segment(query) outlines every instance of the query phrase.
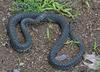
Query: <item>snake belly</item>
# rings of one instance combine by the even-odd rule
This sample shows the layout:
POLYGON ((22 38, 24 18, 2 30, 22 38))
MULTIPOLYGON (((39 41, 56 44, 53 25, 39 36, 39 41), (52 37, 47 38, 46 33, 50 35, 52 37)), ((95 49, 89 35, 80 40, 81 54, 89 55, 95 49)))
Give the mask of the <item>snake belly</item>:
MULTIPOLYGON (((64 16, 57 14, 53 13, 49 13, 45 16, 46 17, 39 21, 45 21, 49 22, 49 19, 53 20, 56 24, 58 24, 61 30, 61 33, 53 44, 52 43, 51 49, 48 56, 49 63, 53 65, 55 67, 62 70, 68 69, 77 64, 82 58, 84 52, 84 48, 83 43, 79 38, 75 37, 73 37, 73 36, 70 32, 70 25, 69 23, 64 16), (65 42, 69 37, 70 39, 75 40, 81 42, 76 46, 79 46, 80 50, 75 56, 72 60, 69 60, 71 61, 65 64, 59 63, 60 62, 55 59, 56 55, 59 51, 63 47, 65 42)), ((25 50, 29 49, 32 43, 32 39, 30 35, 27 30, 27 25, 23 25, 26 24, 31 24, 31 21, 27 21, 30 23, 22 23, 26 21, 20 22, 23 20, 27 18, 34 19, 35 19, 41 15, 41 13, 19 13, 21 14, 17 14, 11 18, 7 26, 7 30, 11 44, 14 49, 19 52, 23 52, 25 50), (18 39, 17 36, 16 32, 16 28, 17 24, 20 24, 21 22, 21 27, 22 33, 25 39, 25 42, 21 44, 18 39)), ((37 23, 32 23, 35 24, 37 23)), ((38 22, 38 19, 37 20, 38 22)))

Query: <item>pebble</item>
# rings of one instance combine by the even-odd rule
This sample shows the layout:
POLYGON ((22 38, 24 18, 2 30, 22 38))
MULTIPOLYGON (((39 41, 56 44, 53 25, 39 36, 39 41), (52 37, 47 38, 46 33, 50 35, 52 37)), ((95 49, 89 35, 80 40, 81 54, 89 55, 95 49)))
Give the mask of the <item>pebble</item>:
POLYGON ((13 53, 13 51, 11 50, 8 52, 13 53))
POLYGON ((10 16, 11 16, 10 12, 9 11, 7 15, 10 16))
POLYGON ((64 53, 63 55, 55 57, 56 60, 60 60, 61 61, 67 59, 67 57, 64 53))
POLYGON ((2 43, 2 46, 5 46, 5 43, 2 43))
POLYGON ((99 14, 94 14, 97 16, 99 14))
POLYGON ((100 27, 99 26, 98 28, 94 30, 99 31, 100 29, 100 27))
POLYGON ((19 66, 23 66, 24 64, 22 61, 19 65, 19 66))
POLYGON ((18 69, 13 69, 12 72, 20 72, 20 70, 18 69))
POLYGON ((33 64, 35 62, 32 61, 31 63, 33 64))
POLYGON ((6 19, 7 18, 3 17, 2 21, 5 21, 6 19))

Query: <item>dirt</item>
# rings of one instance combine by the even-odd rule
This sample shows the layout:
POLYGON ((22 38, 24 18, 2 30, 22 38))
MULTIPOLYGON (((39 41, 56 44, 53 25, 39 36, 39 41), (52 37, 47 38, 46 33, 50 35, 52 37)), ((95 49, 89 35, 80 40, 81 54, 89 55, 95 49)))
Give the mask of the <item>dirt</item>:
MULTIPOLYGON (((31 25, 29 28, 30 36, 31 34, 33 42, 32 47, 30 52, 20 54, 15 51, 10 45, 10 44, 6 29, 6 26, 11 15, 10 10, 9 12, 9 8, 11 1, 12 0, 0 0, 0 72, 3 72, 4 69, 8 72, 10 71, 17 66, 20 67, 21 72, 96 72, 98 71, 91 70, 86 67, 87 66, 82 66, 82 62, 81 62, 71 69, 64 71, 59 70, 52 68, 52 67, 48 62, 48 61, 47 57, 50 50, 50 47, 53 42, 57 37, 60 33, 59 27, 55 24, 49 23, 44 23, 44 24, 32 29, 31 25), (46 35, 47 28, 51 29, 50 30, 50 39, 47 38, 46 35)), ((90 8, 89 8, 81 2, 78 2, 78 4, 74 5, 74 9, 75 8, 80 11, 81 15, 73 21, 73 24, 72 24, 74 31, 75 34, 80 36, 82 39, 84 43, 85 47, 85 51, 89 53, 93 52, 92 51, 92 48, 94 40, 96 39, 98 47, 99 49, 100 37, 100 4, 99 0, 94 0, 90 2, 90 8)), ((70 48, 65 45, 64 48, 68 50, 63 50, 61 50, 65 52, 66 51, 69 53, 69 56, 75 55, 78 50, 79 49, 70 48)), ((20 31, 17 32, 19 32, 18 35, 19 39, 23 40, 22 39, 22 34, 21 36, 20 31)))

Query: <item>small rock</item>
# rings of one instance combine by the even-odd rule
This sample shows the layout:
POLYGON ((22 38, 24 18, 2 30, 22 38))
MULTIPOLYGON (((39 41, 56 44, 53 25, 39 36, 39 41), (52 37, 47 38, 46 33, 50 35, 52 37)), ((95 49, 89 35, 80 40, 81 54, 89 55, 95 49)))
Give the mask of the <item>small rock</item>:
POLYGON ((97 16, 99 14, 94 14, 97 16))
POLYGON ((13 53, 13 51, 11 50, 8 52, 13 53))
POLYGON ((21 62, 19 65, 22 66, 25 64, 21 62))
POLYGON ((53 40, 56 41, 56 39, 53 40))
POLYGON ((11 16, 10 12, 8 12, 7 15, 10 16, 11 16))
POLYGON ((99 26, 98 28, 94 30, 99 31, 100 29, 100 27, 99 26))
POLYGON ((38 29, 37 29, 33 27, 32 28, 33 31, 38 32, 38 29))
POLYGON ((2 43, 2 46, 5 46, 5 43, 2 43))
POLYGON ((6 19, 7 18, 3 17, 2 21, 5 21, 6 19))
POLYGON ((12 72, 20 72, 20 70, 18 69, 13 69, 12 72))
POLYGON ((31 63, 33 64, 35 62, 32 61, 31 63))
POLYGON ((61 61, 67 59, 67 57, 64 53, 63 55, 55 57, 55 59, 61 61))

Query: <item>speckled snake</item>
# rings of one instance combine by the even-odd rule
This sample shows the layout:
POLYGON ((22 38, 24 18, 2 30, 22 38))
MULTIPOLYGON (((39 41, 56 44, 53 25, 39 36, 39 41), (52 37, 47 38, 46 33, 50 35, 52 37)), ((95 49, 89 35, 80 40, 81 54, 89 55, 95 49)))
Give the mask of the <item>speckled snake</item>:
POLYGON ((58 24, 61 30, 61 33, 53 44, 52 43, 51 49, 48 56, 49 63, 53 65, 55 67, 59 69, 66 70, 64 69, 68 69, 73 66, 77 64, 82 58, 84 52, 84 48, 83 43, 81 39, 78 38, 80 37, 75 37, 70 33, 71 31, 69 22, 67 21, 65 17, 59 14, 51 13, 19 13, 21 14, 17 14, 10 19, 9 22, 7 26, 7 30, 11 44, 14 49, 19 52, 22 52, 29 49, 32 43, 32 40, 30 34, 28 32, 27 28, 29 24, 34 24, 42 22, 40 21, 45 21, 49 22, 49 19, 53 20, 56 24, 58 24), (61 48, 63 47, 64 43, 68 38, 72 39, 73 40, 81 42, 78 44, 77 45, 80 49, 78 53, 76 54, 74 58, 73 58, 67 63, 61 63, 55 59, 56 55, 61 48), (22 33, 25 39, 25 42, 24 43, 20 43, 17 36, 16 32, 16 28, 17 24, 20 24, 22 33))

